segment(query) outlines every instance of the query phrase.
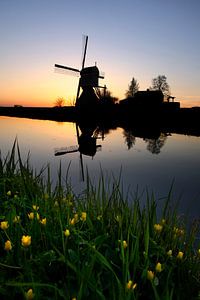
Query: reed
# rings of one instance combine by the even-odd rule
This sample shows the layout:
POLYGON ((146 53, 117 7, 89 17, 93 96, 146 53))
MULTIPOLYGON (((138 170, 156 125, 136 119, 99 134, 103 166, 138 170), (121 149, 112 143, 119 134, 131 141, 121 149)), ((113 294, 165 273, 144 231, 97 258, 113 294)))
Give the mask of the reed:
POLYGON ((130 203, 122 194, 119 179, 112 184, 106 184, 103 174, 97 186, 91 185, 88 175, 85 191, 80 195, 75 195, 67 181, 63 183, 62 178, 61 165, 58 171, 58 180, 56 186, 52 187, 49 166, 45 171, 49 176, 44 180, 44 169, 38 174, 30 167, 29 158, 23 163, 16 140, 10 153, 4 158, 0 157, 0 273, 0 299, 6 299, 80 299, 200 299, 200 261, 199 222, 195 221, 188 227, 185 219, 179 216, 177 210, 171 208, 170 201, 170 194, 166 198, 162 216, 158 219, 156 199, 147 193, 147 199, 145 207, 140 207, 140 200, 136 198, 130 203))

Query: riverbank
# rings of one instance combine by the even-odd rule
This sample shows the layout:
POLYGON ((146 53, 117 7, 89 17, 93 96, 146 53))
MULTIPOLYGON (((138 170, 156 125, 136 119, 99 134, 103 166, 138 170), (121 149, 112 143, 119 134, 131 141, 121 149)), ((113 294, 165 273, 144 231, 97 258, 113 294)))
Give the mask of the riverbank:
POLYGON ((58 178, 56 188, 52 188, 50 175, 45 183, 41 173, 35 174, 28 161, 24 163, 21 159, 18 146, 16 141, 10 153, 4 160, 0 159, 0 183, 1 207, 0 232, 1 241, 0 248, 0 299, 23 299, 51 299, 193 299, 197 299, 200 291, 200 263, 199 224, 196 219, 186 231, 187 223, 184 216, 179 216, 177 210, 172 208, 170 200, 170 190, 160 217, 158 219, 156 199, 147 194, 146 207, 140 207, 139 199, 134 198, 131 205, 123 198, 120 188, 120 182, 116 180, 115 184, 109 187, 102 176, 98 186, 91 186, 88 178, 87 189, 78 195, 74 194, 70 185, 66 182, 62 182, 61 167, 58 171, 58 178))
POLYGON ((185 134, 189 135, 200 136, 200 127, 199 123, 200 117, 200 107, 191 108, 169 109, 164 108, 160 110, 152 111, 147 111, 143 110, 139 112, 132 109, 128 109, 119 105, 112 105, 110 106, 102 106, 94 112, 88 110, 84 110, 81 115, 75 106, 46 108, 42 107, 0 107, 0 115, 5 116, 46 120, 51 120, 61 122, 95 123, 99 126, 103 126, 109 128, 116 128, 116 127, 137 129, 140 132, 145 132, 145 130, 157 131, 159 130, 163 132, 185 134))

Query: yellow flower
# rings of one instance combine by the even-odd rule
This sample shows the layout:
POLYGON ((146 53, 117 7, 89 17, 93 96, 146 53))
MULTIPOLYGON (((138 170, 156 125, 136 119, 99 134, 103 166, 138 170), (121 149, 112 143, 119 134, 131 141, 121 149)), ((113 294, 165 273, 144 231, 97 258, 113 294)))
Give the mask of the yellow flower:
POLYGON ((32 220, 36 217, 38 221, 40 218, 40 217, 38 213, 31 212, 28 214, 28 218, 31 220, 32 220))
POLYGON ((70 300, 76 300, 76 297, 74 297, 70 300))
POLYGON ((31 236, 26 235, 28 236, 23 235, 21 239, 21 242, 23 247, 27 247, 31 245, 31 236))
POLYGON ((70 231, 67 229, 64 231, 64 235, 67 237, 70 235, 70 231))
POLYGON ((81 219, 82 221, 86 221, 87 215, 87 213, 86 212, 82 212, 81 215, 81 219))
POLYGON ((10 241, 11 240, 7 240, 5 243, 4 249, 7 251, 10 251, 12 249, 12 245, 10 241))
POLYGON ((161 272, 162 271, 162 267, 161 263, 158 262, 156 265, 155 269, 157 272, 161 272))
POLYGON ((97 221, 98 219, 99 221, 102 219, 102 215, 98 215, 97 217, 97 221))
POLYGON ((154 224, 154 230, 159 233, 162 231, 163 227, 162 225, 158 224, 154 224))
POLYGON ((31 220, 35 219, 34 218, 34 213, 32 212, 28 214, 28 218, 31 220))
POLYGON ((42 225, 46 225, 46 218, 44 218, 40 220, 40 222, 42 225))
POLYGON ((76 223, 74 218, 73 218, 69 220, 70 225, 74 225, 76 223))
POLYGON ((39 210, 39 206, 34 205, 32 206, 33 210, 39 211, 37 210, 39 210))
POLYGON ((78 214, 76 214, 78 213, 74 214, 74 219, 76 223, 78 220, 78 214))
POLYGON ((7 193, 8 196, 11 196, 11 192, 10 189, 7 193))
POLYGON ((177 256, 178 257, 176 258, 181 260, 183 257, 184 253, 181 251, 179 251, 177 256))
POLYGON ((133 285, 133 281, 131 280, 129 280, 126 286, 128 288, 126 289, 131 289, 132 285, 133 285))
POLYGON ((171 257, 172 255, 172 250, 169 250, 167 253, 167 255, 171 257))
POLYGON ((9 226, 8 221, 2 221, 0 224, 1 229, 4 230, 8 229, 9 226))
POLYGON ((20 221, 20 216, 15 216, 13 220, 13 223, 19 223, 20 221))
POLYGON ((123 248, 126 249, 128 245, 126 241, 124 239, 123 241, 123 248))
POLYGON ((200 250, 199 248, 197 252, 198 254, 200 257, 200 250))
POLYGON ((29 289, 25 294, 27 300, 32 300, 34 298, 34 294, 32 289, 29 289))
POLYGON ((59 204, 57 200, 56 200, 54 204, 55 207, 59 207, 59 204))
POLYGON ((149 280, 153 280, 154 276, 154 272, 153 272, 150 270, 148 270, 147 273, 147 279, 149 280))
POLYGON ((137 283, 133 284, 132 290, 133 288, 134 290, 137 286, 137 283))

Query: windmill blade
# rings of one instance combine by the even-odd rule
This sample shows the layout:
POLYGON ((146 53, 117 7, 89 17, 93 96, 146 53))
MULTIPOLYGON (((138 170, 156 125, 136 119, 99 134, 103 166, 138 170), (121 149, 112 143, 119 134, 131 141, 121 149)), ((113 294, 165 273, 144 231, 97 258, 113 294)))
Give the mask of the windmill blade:
POLYGON ((80 73, 80 70, 79 70, 75 68, 65 66, 57 64, 55 64, 55 68, 68 70, 80 73))
POLYGON ((86 56, 87 47, 88 41, 88 36, 84 36, 83 45, 83 53, 82 66, 82 70, 84 68, 86 56))
POLYGON ((100 79, 104 79, 105 77, 105 72, 100 71, 99 73, 99 77, 100 79))
POLYGON ((83 160, 81 152, 80 154, 80 169, 81 181, 85 182, 84 181, 84 171, 83 160))
POLYGON ((79 151, 79 147, 78 145, 74 145, 74 146, 65 147, 57 148, 55 149, 54 154, 56 156, 64 155, 65 154, 77 152, 79 151))
POLYGON ((79 77, 80 75, 80 73, 75 71, 70 70, 62 68, 59 68, 55 67, 54 70, 55 73, 64 74, 64 75, 68 75, 76 77, 79 77))

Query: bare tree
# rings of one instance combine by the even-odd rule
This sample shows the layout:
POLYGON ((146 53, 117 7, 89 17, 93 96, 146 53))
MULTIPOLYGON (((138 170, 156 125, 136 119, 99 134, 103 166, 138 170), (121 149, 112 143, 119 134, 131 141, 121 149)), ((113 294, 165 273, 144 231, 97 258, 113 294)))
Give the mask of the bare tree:
POLYGON ((136 79, 133 77, 128 87, 128 89, 125 94, 125 95, 128 99, 128 97, 133 97, 136 92, 138 92, 139 88, 139 85, 136 79))
POLYGON ((65 99, 62 97, 58 97, 55 102, 56 103, 54 103, 56 107, 63 107, 65 102, 65 99))
POLYGON ((167 82, 167 77, 164 75, 158 75, 156 78, 152 79, 152 87, 151 85, 150 90, 157 90, 162 91, 162 92, 165 96, 169 96, 170 94, 170 87, 168 83, 167 82))

